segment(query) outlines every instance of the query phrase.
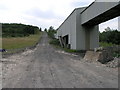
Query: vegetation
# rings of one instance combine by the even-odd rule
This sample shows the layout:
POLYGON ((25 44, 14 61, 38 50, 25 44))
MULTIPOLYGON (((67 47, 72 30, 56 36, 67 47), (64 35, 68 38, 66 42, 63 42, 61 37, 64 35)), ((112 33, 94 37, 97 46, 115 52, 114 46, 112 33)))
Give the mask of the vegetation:
POLYGON ((32 34, 37 34, 39 32, 39 28, 36 26, 29 25, 19 24, 14 24, 16 23, 11 24, 7 23, 3 23, 2 26, 2 37, 21 37, 28 36, 32 34))
POLYGON ((120 31, 116 30, 113 30, 108 27, 107 27, 104 32, 100 33, 99 39, 100 41, 100 45, 106 46, 119 45, 120 45, 120 31))
POLYGON ((110 47, 114 45, 115 45, 115 44, 104 42, 99 42, 99 46, 102 47, 110 47))
POLYGON ((50 43, 51 44, 58 46, 60 46, 60 44, 59 39, 58 41, 55 37, 56 31, 52 26, 50 28, 49 26, 48 32, 47 32, 49 37, 51 38, 50 43))
POLYGON ((55 39, 56 29, 55 31, 54 27, 50 26, 48 30, 48 36, 53 39, 55 39))
POLYGON ((55 37, 55 34, 58 32, 51 26, 50 26, 47 33, 48 33, 48 37, 49 36, 51 40, 50 39, 50 44, 57 46, 61 46, 60 45, 59 39, 58 41, 55 37))
POLYGON ((28 37, 16 37, 6 38, 2 38, 2 48, 7 49, 12 49, 23 48, 35 45, 38 41, 40 39, 40 35, 41 33, 33 35, 29 35, 28 37))
MULTIPOLYGON (((104 32, 100 33, 99 39, 100 41, 100 46, 105 47, 109 47, 117 45, 120 45, 120 31, 116 30, 113 30, 108 27, 107 27, 104 32)), ((120 57, 120 51, 116 51, 114 52, 113 53, 113 57, 120 57)))
POLYGON ((2 48, 4 49, 8 49, 6 50, 11 49, 18 49, 27 47, 32 46, 36 44, 40 38, 41 31, 40 33, 41 29, 42 31, 41 27, 39 31, 39 28, 36 26, 29 25, 19 24, 14 24, 16 23, 12 24, 4 23, 2 26, 2 38, 3 36, 2 41, 2 48))
POLYGON ((51 26, 50 28, 49 26, 48 32, 47 32, 49 37, 51 38, 50 43, 50 44, 57 45, 59 46, 60 44, 59 39, 58 41, 55 37, 56 32, 57 33, 55 29, 51 26))
POLYGON ((60 46, 60 44, 59 40, 55 39, 51 39, 50 44, 56 45, 60 46))
POLYGON ((47 32, 47 29, 45 27, 44 31, 47 32))

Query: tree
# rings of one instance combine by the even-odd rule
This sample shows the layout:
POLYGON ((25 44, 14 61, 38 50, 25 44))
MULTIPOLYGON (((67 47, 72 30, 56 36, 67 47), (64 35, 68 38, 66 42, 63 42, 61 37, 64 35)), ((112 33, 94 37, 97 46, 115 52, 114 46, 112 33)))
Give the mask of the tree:
POLYGON ((99 39, 101 43, 102 42, 112 43, 115 44, 120 45, 120 31, 116 30, 113 30, 108 27, 107 27, 104 32, 100 33, 99 39))
POLYGON ((106 27, 108 28, 105 28, 106 33, 108 31, 113 31, 109 28, 111 27, 106 27))
POLYGON ((45 27, 44 31, 47 32, 47 29, 45 27))
POLYGON ((52 38, 54 39, 55 38, 54 34, 55 36, 56 31, 53 26, 50 26, 48 30, 48 35, 52 38))
POLYGON ((41 33, 42 29, 42 28, 40 28, 39 30, 41 33))
POLYGON ((54 27, 52 26, 50 26, 48 30, 54 30, 54 27))

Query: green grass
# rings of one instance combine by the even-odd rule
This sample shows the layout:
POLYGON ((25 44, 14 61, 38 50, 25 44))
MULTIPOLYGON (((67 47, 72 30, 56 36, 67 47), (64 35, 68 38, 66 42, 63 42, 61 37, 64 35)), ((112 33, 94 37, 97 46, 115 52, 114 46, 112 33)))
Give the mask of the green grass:
POLYGON ((51 39, 49 43, 53 45, 61 46, 60 45, 60 44, 59 40, 55 39, 51 39))
POLYGON ((13 37, 7 38, 2 38, 2 48, 5 49, 14 49, 23 48, 35 45, 40 38, 41 33, 38 34, 32 35, 31 35, 27 37, 21 37, 11 38, 13 37))
POLYGON ((114 44, 105 42, 101 42, 99 43, 100 47, 108 47, 116 45, 114 44))
MULTIPOLYGON (((108 47, 115 46, 115 44, 105 42, 101 42, 99 43, 101 47, 108 47)), ((120 51, 115 51, 112 53, 113 57, 120 57, 120 51)))

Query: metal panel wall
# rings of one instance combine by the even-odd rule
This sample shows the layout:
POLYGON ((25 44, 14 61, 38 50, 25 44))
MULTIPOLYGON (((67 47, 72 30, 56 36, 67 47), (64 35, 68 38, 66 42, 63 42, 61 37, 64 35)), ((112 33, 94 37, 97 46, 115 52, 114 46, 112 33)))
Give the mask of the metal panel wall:
POLYGON ((61 25, 58 29, 57 34, 58 36, 62 36, 63 37, 67 35, 69 35, 69 44, 71 45, 71 49, 76 49, 76 32, 75 34, 76 30, 76 10, 74 10, 68 17, 61 25))
POLYGON ((82 15, 81 16, 82 18, 81 23, 83 24, 88 22, 89 21, 102 14, 114 7, 120 4, 118 3, 120 2, 93 2, 91 5, 86 8, 86 10, 85 10, 81 13, 82 15))

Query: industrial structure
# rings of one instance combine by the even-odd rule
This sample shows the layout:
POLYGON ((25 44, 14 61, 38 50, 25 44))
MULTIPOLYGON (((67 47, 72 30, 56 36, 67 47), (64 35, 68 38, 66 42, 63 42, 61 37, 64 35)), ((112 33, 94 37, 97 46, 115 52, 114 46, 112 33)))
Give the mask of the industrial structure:
POLYGON ((80 50, 88 50, 93 49, 99 47, 99 24, 106 21, 114 18, 120 16, 120 0, 119 0, 115 2, 99 2, 96 0, 87 7, 76 8, 59 27, 57 31, 57 36, 60 42, 62 47, 66 47, 71 49, 80 50))

